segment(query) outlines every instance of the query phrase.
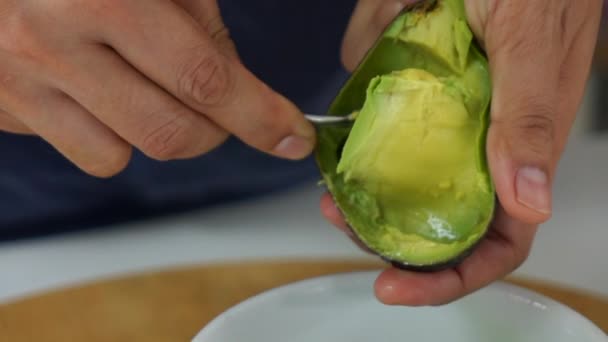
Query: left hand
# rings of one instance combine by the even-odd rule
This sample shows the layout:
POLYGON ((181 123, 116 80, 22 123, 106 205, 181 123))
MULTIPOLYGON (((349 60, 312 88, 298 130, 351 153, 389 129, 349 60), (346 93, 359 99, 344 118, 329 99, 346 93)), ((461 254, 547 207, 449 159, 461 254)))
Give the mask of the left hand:
MULTIPOLYGON (((390 269, 383 272, 376 281, 375 288, 377 298, 387 304, 417 306, 446 304, 481 288, 509 274, 521 265, 528 256, 539 225, 550 218, 552 208, 552 183, 557 165, 564 148, 578 108, 581 102, 589 73, 599 25, 602 0, 509 0, 465 0, 469 24, 488 55, 493 80, 493 96, 490 127, 487 143, 487 156, 500 203, 488 235, 471 256, 454 268, 435 273, 419 273, 390 269)), ((343 63, 348 69, 353 70, 384 29, 406 4, 416 2, 412 0, 360 0, 347 31, 342 49, 343 63)), ((321 210, 328 220, 346 232, 350 230, 328 194, 321 200, 321 210)))

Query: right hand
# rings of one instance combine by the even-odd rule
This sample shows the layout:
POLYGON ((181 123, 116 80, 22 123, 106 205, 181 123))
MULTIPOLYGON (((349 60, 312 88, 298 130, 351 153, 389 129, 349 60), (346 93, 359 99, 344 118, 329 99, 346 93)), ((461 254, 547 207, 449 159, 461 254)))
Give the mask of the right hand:
POLYGON ((216 0, 90 0, 86 1, 66 0, 41 1, 23 0, 10 0, 0 2, 0 131, 39 135, 87 173, 101 177, 109 177, 121 171, 130 161, 132 147, 137 148, 150 157, 159 160, 190 158, 203 154, 218 146, 231 134, 253 147, 279 157, 298 160, 305 157, 314 149, 315 129, 307 122, 295 106, 259 80, 241 64, 221 18, 216 0))
MULTIPOLYGON (((415 306, 442 305, 463 297, 513 272, 527 259, 540 224, 549 220, 552 210, 552 185, 558 162, 566 145, 569 132, 581 102, 590 71, 600 20, 602 0, 508 0, 465 0, 465 4, 470 25, 488 55, 493 85, 493 97, 487 143, 488 162, 499 201, 489 234, 468 258, 454 268, 432 273, 409 272, 391 268, 378 277, 375 286, 377 297, 386 304, 415 306)), ((360 0, 347 31, 343 47, 343 60, 346 67, 352 70, 392 19, 406 6, 418 0, 360 0)), ((331 196, 325 194, 321 203, 323 213, 329 221, 355 238, 331 196)))

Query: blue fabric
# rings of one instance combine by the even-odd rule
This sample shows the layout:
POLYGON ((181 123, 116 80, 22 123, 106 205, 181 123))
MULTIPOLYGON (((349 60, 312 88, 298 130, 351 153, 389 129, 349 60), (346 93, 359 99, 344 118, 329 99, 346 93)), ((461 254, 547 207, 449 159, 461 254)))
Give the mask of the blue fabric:
MULTIPOLYGON (((156 162, 136 152, 128 168, 120 174, 110 179, 100 179, 86 175, 71 164, 40 138, 0 133, 0 241, 79 229, 203 207, 264 194, 319 177, 313 159, 297 162, 285 161, 262 154, 233 139, 213 152, 198 158, 186 161, 156 162)), ((310 0, 297 2, 280 0, 219 0, 220 7, 244 63, 257 75, 275 89, 284 94, 305 111, 323 112, 347 75, 339 64, 339 46, 356 0, 310 0)))

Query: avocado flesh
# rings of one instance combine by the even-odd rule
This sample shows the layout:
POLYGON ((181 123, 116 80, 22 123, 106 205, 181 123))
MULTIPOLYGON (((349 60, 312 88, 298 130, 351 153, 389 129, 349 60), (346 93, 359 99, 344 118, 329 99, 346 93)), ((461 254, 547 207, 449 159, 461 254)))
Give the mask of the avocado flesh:
POLYGON ((487 219, 489 189, 484 182, 485 174, 477 168, 477 135, 480 121, 468 115, 463 99, 458 96, 458 89, 453 89, 431 74, 419 69, 406 69, 373 79, 368 90, 367 99, 348 137, 336 170, 349 186, 350 202, 365 210, 374 207, 371 212, 377 213, 373 226, 358 226, 357 233, 365 244, 392 260, 406 260, 411 263, 422 264, 453 257, 453 253, 467 248, 483 234, 487 219))
POLYGON ((330 108, 330 114, 344 115, 357 110, 358 116, 352 128, 328 127, 320 128, 317 158, 325 182, 354 233, 370 249, 393 263, 415 269, 434 268, 443 265, 448 266, 464 257, 485 235, 494 210, 494 191, 485 160, 485 143, 490 95, 490 85, 487 61, 473 41, 473 36, 467 25, 462 0, 429 1, 400 15, 387 30, 346 84, 330 108))

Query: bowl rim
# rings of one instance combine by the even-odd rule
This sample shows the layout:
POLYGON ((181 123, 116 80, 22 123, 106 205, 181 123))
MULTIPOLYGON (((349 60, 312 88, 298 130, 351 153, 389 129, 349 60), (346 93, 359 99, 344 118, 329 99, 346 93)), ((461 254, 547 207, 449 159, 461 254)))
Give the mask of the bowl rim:
MULTIPOLYGON (((225 310, 203 327, 192 340, 192 342, 204 342, 204 338, 210 337, 226 320, 242 311, 246 310, 276 296, 284 295, 286 291, 297 291, 303 289, 309 289, 315 285, 319 285, 331 280, 339 280, 343 281, 349 278, 353 281, 361 281, 369 279, 373 281, 382 271, 355 271, 337 272, 332 274, 309 278, 285 284, 263 291, 240 302, 225 310)), ((577 311, 565 304, 549 297, 527 288, 501 280, 497 280, 479 291, 495 291, 507 294, 513 298, 520 301, 526 305, 538 306, 567 315, 572 319, 576 320, 590 335, 594 341, 601 342, 608 342, 608 334, 604 333, 597 325, 577 311)), ((462 299, 476 294, 475 292, 466 296, 462 299)))

